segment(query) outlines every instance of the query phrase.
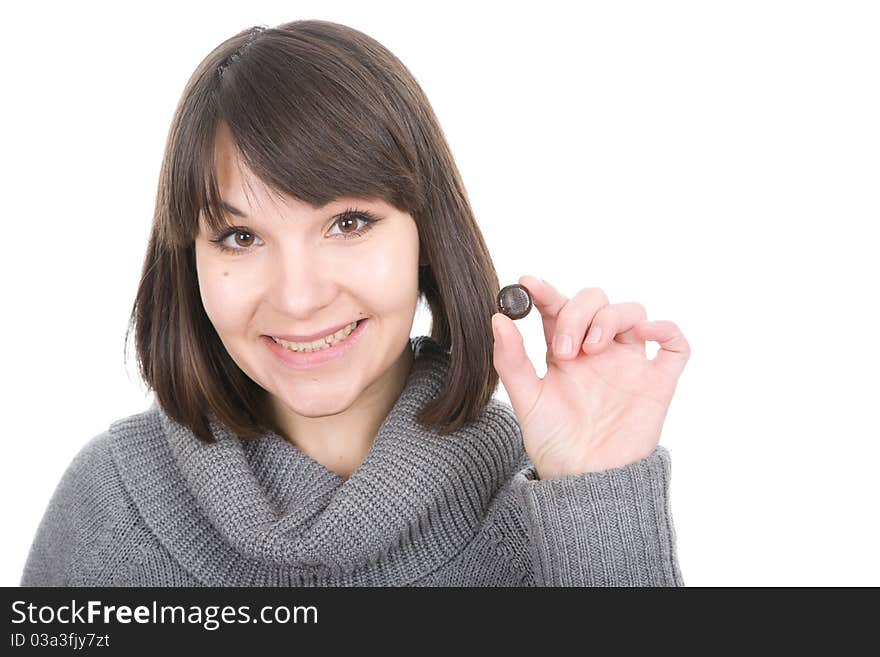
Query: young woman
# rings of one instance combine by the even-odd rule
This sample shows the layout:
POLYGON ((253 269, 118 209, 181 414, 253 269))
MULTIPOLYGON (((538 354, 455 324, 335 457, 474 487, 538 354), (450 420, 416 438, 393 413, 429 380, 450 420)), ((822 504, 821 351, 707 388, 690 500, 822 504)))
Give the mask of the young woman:
POLYGON ((531 292, 548 342, 546 377, 538 379, 512 319, 496 311, 498 279, 443 133, 421 88, 399 59, 366 34, 336 23, 309 20, 249 29, 223 42, 204 59, 187 84, 171 125, 161 170, 154 221, 132 317, 140 373, 156 397, 151 409, 113 423, 75 456, 48 505, 24 569, 22 585, 159 586, 433 586, 682 585, 669 502, 670 456, 658 443, 666 412, 689 354, 687 342, 672 322, 648 322, 640 303, 611 304, 599 288, 585 288, 569 300, 543 280, 525 275, 518 281, 531 292), (409 337, 419 300, 424 299, 432 314, 431 336, 409 337), (653 361, 645 357, 645 340, 661 343, 653 361), (500 377, 512 403, 493 398, 500 377))

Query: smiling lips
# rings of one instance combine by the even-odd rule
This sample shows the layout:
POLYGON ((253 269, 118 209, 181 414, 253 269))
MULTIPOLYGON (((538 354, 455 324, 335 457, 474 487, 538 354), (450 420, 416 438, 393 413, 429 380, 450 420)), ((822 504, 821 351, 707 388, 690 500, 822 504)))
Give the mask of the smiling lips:
POLYGON ((287 368, 294 370, 308 370, 329 365, 334 362, 345 358, 347 354, 356 349, 358 344, 364 336, 368 322, 368 318, 364 318, 359 321, 353 322, 328 337, 309 343, 292 343, 269 336, 262 336, 261 340, 273 355, 278 363, 287 368))
POLYGON ((355 323, 355 321, 350 321, 322 331, 314 334, 305 336, 301 335, 283 334, 271 334, 271 336, 288 342, 306 343, 315 341, 333 334, 334 333, 355 323))

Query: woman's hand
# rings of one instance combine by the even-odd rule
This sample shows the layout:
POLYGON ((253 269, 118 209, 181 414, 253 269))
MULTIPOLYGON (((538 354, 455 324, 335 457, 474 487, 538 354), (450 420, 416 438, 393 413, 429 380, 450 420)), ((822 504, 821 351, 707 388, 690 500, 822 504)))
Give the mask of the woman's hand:
POLYGON ((508 394, 522 432, 525 449, 542 480, 624 466, 651 455, 659 442, 662 426, 677 383, 691 352, 688 341, 671 321, 647 322, 645 308, 639 303, 611 303, 600 288, 584 288, 569 300, 551 285, 532 276, 523 276, 517 281, 528 289, 542 318, 547 351, 547 373, 540 379, 525 351, 522 337, 512 320, 499 312, 492 317, 495 340, 493 363, 508 394), (661 347, 652 361, 646 357, 645 340, 657 341, 661 347), (563 355, 554 339, 570 336, 571 351, 563 355), (588 342, 594 329, 602 332, 597 343, 588 342))

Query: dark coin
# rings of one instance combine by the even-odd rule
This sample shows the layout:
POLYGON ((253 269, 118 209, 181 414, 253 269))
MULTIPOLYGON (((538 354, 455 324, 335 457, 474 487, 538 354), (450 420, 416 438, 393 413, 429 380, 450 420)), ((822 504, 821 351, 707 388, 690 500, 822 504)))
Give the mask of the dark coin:
POLYGON ((532 307, 532 298, 527 288, 519 284, 511 284, 501 289, 497 298, 497 306, 499 311, 514 320, 524 317, 529 313, 532 307))

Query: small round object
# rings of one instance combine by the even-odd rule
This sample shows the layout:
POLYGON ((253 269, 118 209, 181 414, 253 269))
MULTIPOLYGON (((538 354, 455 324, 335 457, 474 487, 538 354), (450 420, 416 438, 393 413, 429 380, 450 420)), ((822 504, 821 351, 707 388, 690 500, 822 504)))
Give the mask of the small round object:
POLYGON ((499 311, 515 321, 523 317, 529 313, 532 307, 532 298, 527 288, 519 284, 512 284, 506 286, 500 290, 497 299, 497 306, 499 311))

